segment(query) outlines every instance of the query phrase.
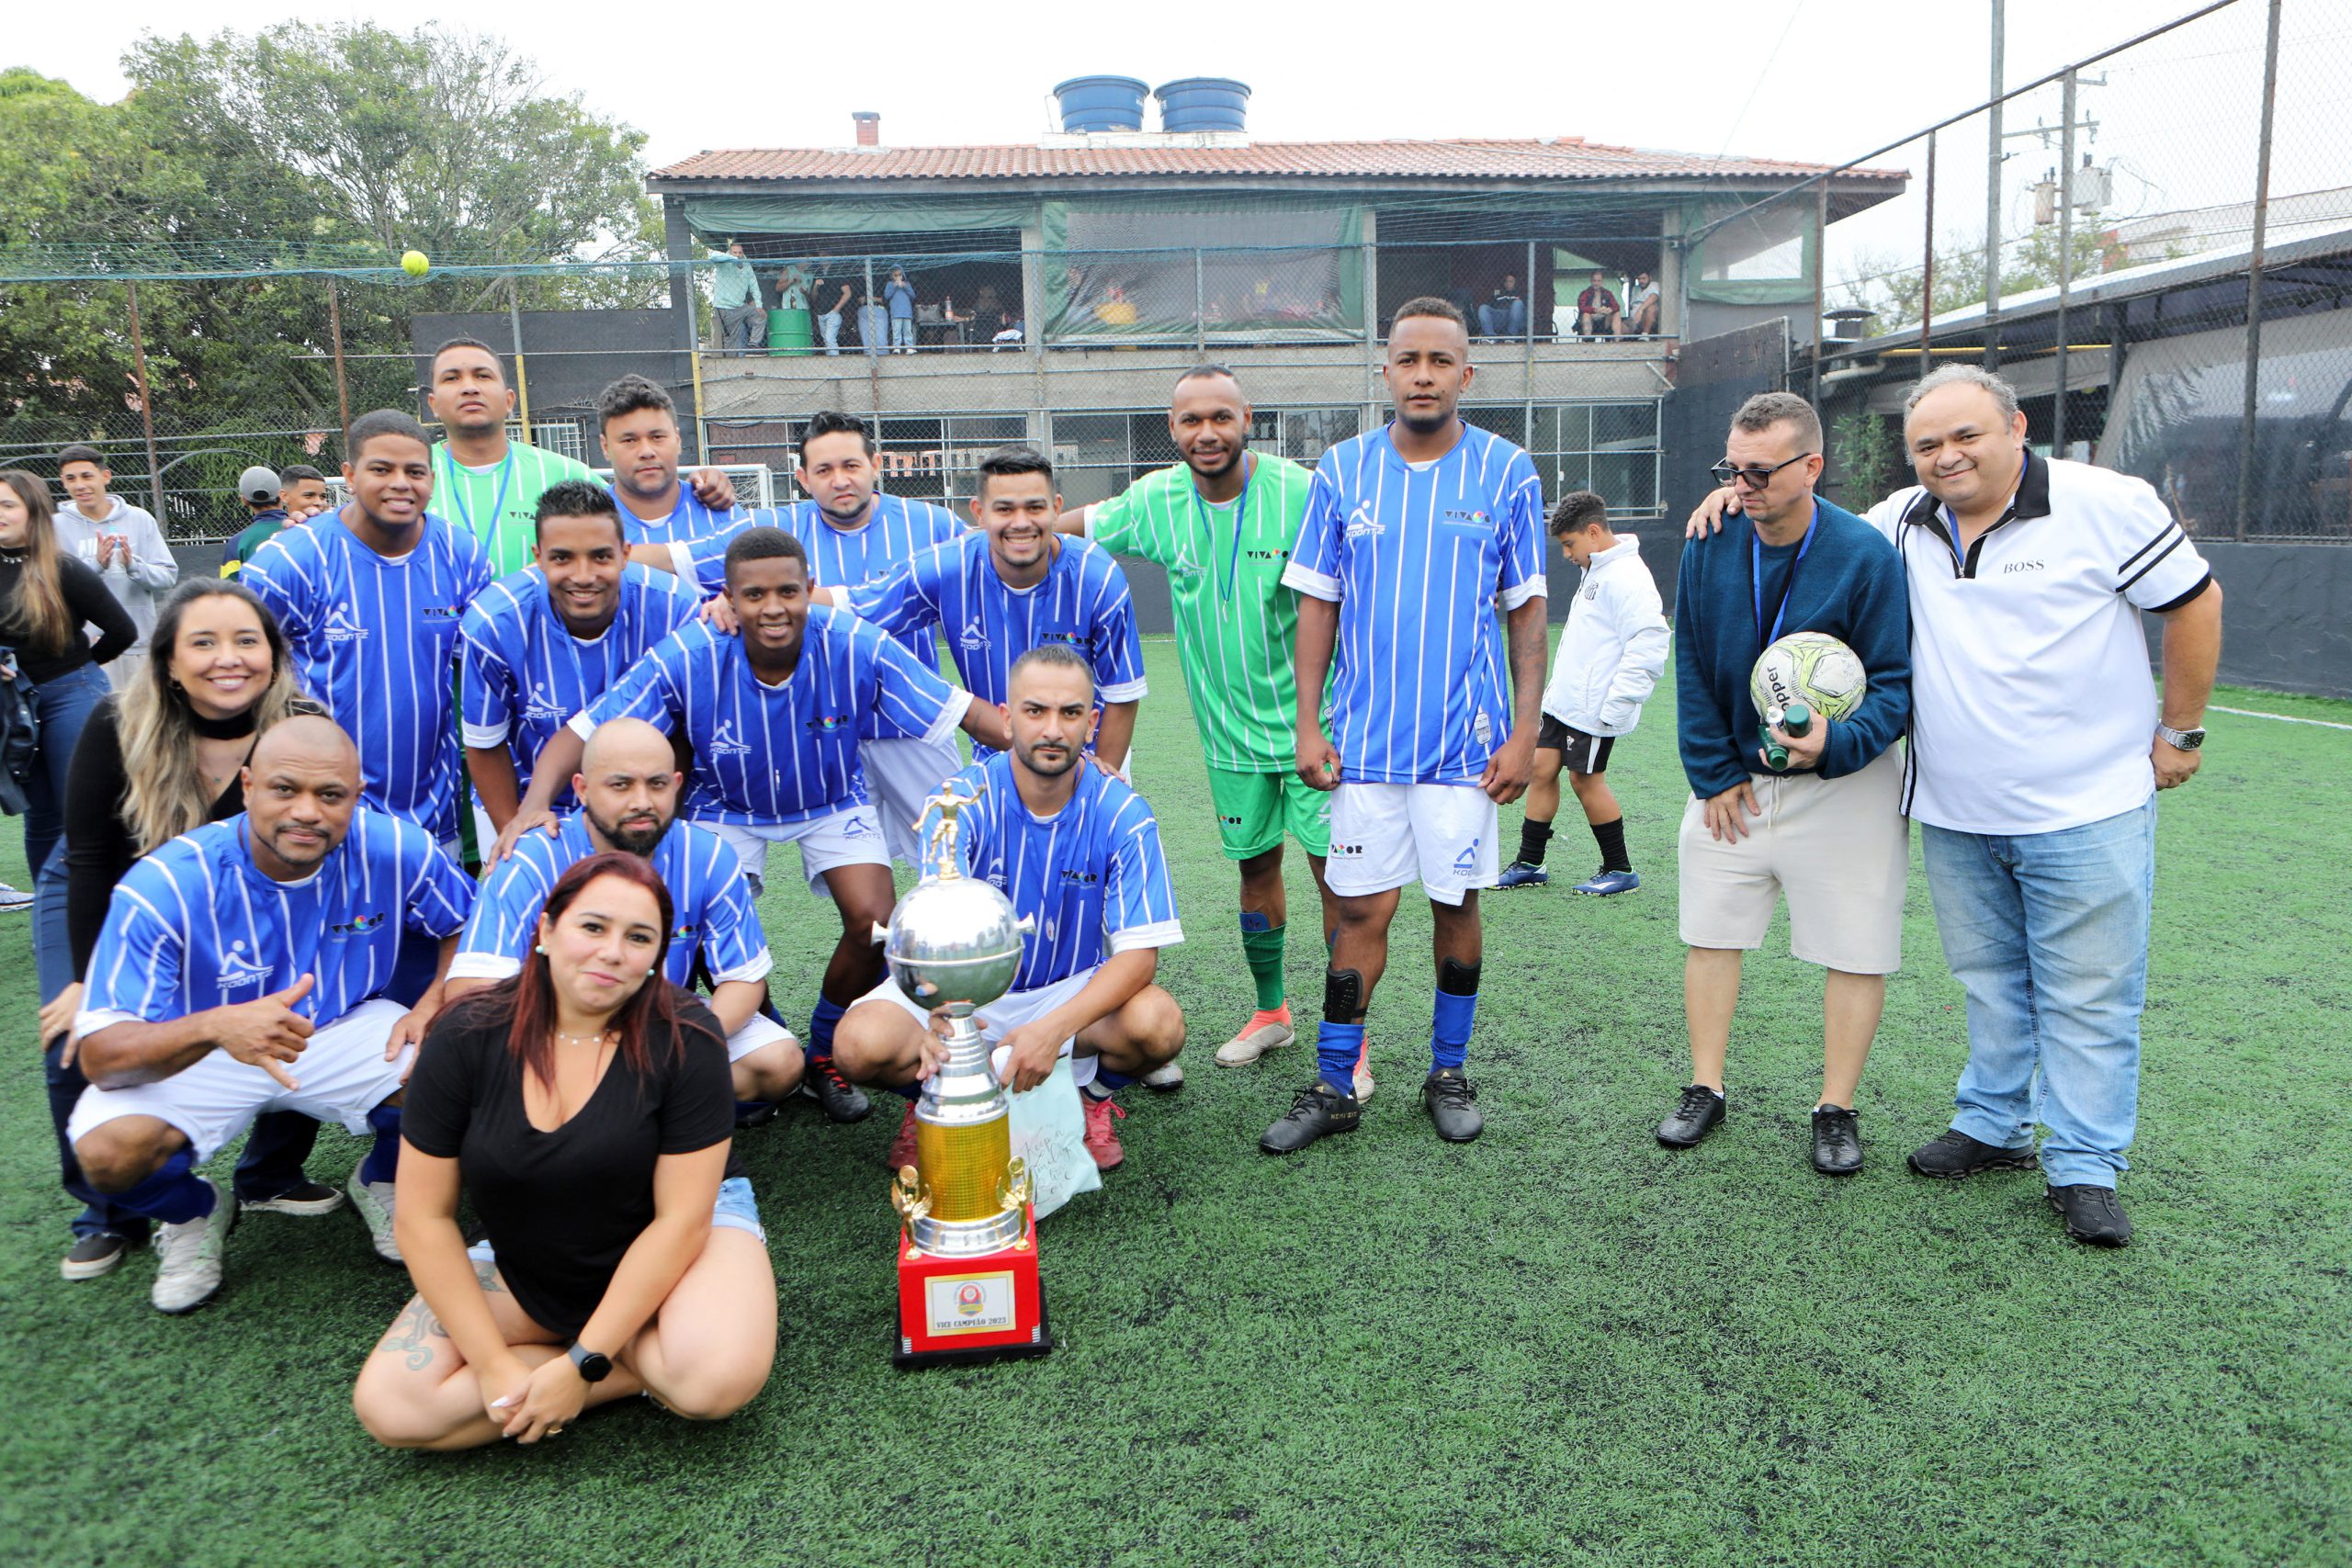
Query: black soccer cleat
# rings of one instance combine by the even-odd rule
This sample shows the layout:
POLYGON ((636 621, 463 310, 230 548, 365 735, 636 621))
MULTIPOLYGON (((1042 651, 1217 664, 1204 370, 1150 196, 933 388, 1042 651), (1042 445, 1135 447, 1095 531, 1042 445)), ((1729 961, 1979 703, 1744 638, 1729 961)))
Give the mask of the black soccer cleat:
POLYGON ((1911 1169, 1921 1176, 1940 1179, 1960 1179, 1984 1172, 2033 1169, 2039 1162, 2033 1147, 2011 1148, 1984 1143, 1956 1130, 1948 1130, 1928 1144, 1912 1152, 1905 1160, 1911 1169))
POLYGON ((1442 1140, 1453 1143, 1465 1143, 1478 1138, 1483 1129, 1483 1117, 1476 1105, 1476 1091, 1461 1069, 1450 1067, 1434 1069, 1425 1080, 1420 1096, 1422 1106, 1430 1117, 1442 1140))
POLYGON ((2128 1244, 2133 1229, 2113 1188, 2077 1184, 2046 1187, 2046 1195, 2052 1207, 2061 1214, 2066 1234, 2077 1242, 2097 1247, 2120 1247, 2128 1244))
POLYGON ((1261 1150, 1272 1154, 1287 1154, 1300 1150, 1327 1134, 1354 1131, 1361 1122, 1361 1103, 1351 1095, 1342 1095, 1319 1079, 1299 1090, 1290 1110, 1268 1128, 1260 1140, 1261 1150))
POLYGON ((1829 1176, 1851 1176, 1859 1173, 1862 1166, 1862 1150, 1859 1139, 1856 1111, 1826 1103, 1812 1111, 1812 1163, 1816 1170, 1829 1176))
POLYGON ((831 1122, 844 1124, 861 1121, 870 1112, 871 1103, 865 1093, 841 1075, 831 1057, 809 1056, 799 1093, 818 1101, 831 1122))
POLYGON ((1726 1097, 1702 1085, 1693 1084, 1683 1090, 1676 1111, 1658 1125, 1656 1135, 1659 1144, 1680 1149, 1694 1146, 1725 1118, 1727 1108, 1726 1097))

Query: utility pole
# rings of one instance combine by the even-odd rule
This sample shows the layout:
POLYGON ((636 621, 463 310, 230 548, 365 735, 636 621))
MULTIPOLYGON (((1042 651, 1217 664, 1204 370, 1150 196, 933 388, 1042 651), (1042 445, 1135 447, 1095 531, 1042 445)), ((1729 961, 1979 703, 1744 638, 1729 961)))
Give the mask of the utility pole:
POLYGON ((2000 234, 2005 207, 2002 184, 2003 141, 2003 96, 2005 89, 2005 0, 1990 0, 1991 17, 1986 213, 1985 220, 1984 366, 1989 371, 1996 370, 1999 363, 1998 321, 2001 294, 2000 273, 2000 234))
POLYGON ((2241 443, 2234 531, 2236 539, 2245 540, 2248 535, 2256 458, 2259 352, 2264 269, 2267 245, 2267 224, 2282 0, 2269 0, 2252 235, 2249 262, 2241 443))
POLYGON ((2071 243, 2073 231, 2075 139, 2076 105, 2076 72, 2070 67, 2064 75, 2062 92, 2061 165, 2058 194, 2059 248, 2055 375, 2052 448, 2053 457, 2065 458, 2067 432, 2068 309, 2071 280, 2071 243))

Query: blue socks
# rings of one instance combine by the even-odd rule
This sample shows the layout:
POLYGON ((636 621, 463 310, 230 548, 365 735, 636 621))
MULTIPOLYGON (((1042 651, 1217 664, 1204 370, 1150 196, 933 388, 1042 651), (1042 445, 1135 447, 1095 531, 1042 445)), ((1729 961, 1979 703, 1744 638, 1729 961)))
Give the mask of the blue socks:
POLYGON ((200 1218, 213 1212, 217 1193, 209 1183, 192 1175, 194 1157, 191 1148, 183 1148, 170 1156, 159 1168, 127 1191, 110 1196, 113 1204, 159 1222, 179 1224, 200 1218))
POLYGON ((1098 1066, 1093 1081, 1106 1095, 1129 1086, 1137 1081, 1135 1077, 1112 1070, 1105 1066, 1098 1066))
POLYGON ((1365 1024, 1342 1024, 1327 1021, 1319 1023, 1317 1043, 1317 1072, 1319 1079, 1341 1096, 1353 1096, 1353 1072, 1363 1047, 1366 1031, 1365 1024))
POLYGON ((820 995, 812 1011, 807 1055, 813 1059, 830 1059, 833 1052, 833 1041, 836 1025, 847 1010, 843 1005, 820 995))
POLYGON ((359 1168, 359 1179, 366 1184, 394 1180, 401 1141, 401 1110, 396 1106, 381 1105, 368 1113, 368 1124, 377 1131, 374 1145, 359 1168))
POLYGON ((1465 1062, 1466 1049, 1477 1010, 1478 995, 1475 989, 1464 995, 1440 988, 1435 992, 1431 1042, 1432 1069, 1462 1068, 1465 1062))

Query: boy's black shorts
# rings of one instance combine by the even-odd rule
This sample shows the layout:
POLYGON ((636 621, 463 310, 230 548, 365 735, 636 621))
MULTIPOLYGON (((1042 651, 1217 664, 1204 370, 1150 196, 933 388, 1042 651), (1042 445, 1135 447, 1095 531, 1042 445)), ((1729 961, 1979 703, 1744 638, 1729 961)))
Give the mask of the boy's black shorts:
POLYGON ((1542 716, 1537 742, 1538 750, 1554 750, 1562 753, 1566 768, 1573 773, 1598 775, 1605 773, 1615 738, 1591 736, 1566 725, 1547 712, 1542 716))

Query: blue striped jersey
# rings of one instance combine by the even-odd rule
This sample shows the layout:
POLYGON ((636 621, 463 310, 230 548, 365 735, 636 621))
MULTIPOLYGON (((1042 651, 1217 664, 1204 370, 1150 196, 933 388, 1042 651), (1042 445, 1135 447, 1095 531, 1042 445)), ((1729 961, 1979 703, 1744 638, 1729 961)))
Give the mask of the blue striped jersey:
POLYGON ((365 804, 415 822, 444 842, 458 836, 464 782, 455 707, 461 617, 466 606, 491 581, 481 544, 434 514, 424 517, 416 547, 397 559, 381 557, 356 537, 336 514, 322 514, 264 543, 242 570, 240 580, 273 612, 285 636, 300 682, 353 739, 361 757, 365 804))
POLYGON ((860 739, 904 738, 941 739, 955 731, 971 700, 874 627, 844 611, 810 606, 800 657, 793 675, 779 686, 767 686, 755 676, 741 639, 697 622, 655 646, 623 680, 570 722, 584 739, 597 725, 623 716, 643 718, 667 732, 684 731, 697 761, 681 816, 741 825, 789 825, 869 801, 856 750, 860 739))
MULTIPOLYGON (((616 618, 594 641, 574 637, 551 603, 546 578, 536 567, 499 579, 478 594, 462 617, 461 722, 463 742, 469 748, 509 747, 521 788, 527 789, 541 748, 566 722, 616 683, 650 648, 696 617, 699 603, 692 589, 672 575, 628 563, 622 571, 616 618)), ((569 806, 572 797, 568 784, 554 799, 569 806)))
MULTIPOLYGON (((858 585, 848 591, 852 609, 893 636, 940 626, 965 685, 980 702, 1004 703, 1010 667, 1021 655, 1047 641, 1060 641, 1085 656, 1094 673, 1098 702, 1105 705, 1139 699, 1148 692, 1138 633, 1125 575, 1108 551, 1084 539, 1062 536, 1046 579, 1027 590, 1012 590, 1002 581, 990 558, 986 532, 973 528, 956 540, 920 552, 881 582, 858 585)), ((989 755, 987 748, 976 746, 975 756, 989 755)))
POLYGON ((314 988, 295 1009, 322 1027, 345 1015, 391 981, 403 930, 440 939, 461 930, 474 903, 474 883, 422 828, 362 806, 355 811, 348 834, 312 875, 296 884, 273 881, 254 865, 244 813, 198 828, 138 861, 117 885, 89 965, 79 1026, 85 1032, 124 1021, 156 1022, 256 1000, 312 974, 314 988))
MULTIPOLYGON (((662 972, 673 985, 689 986, 698 953, 713 981, 762 981, 773 967, 771 956, 738 853, 716 835, 683 821, 673 822, 649 859, 671 894, 674 915, 662 972)), ((499 979, 516 973, 537 940, 537 921, 554 885, 574 864, 597 852, 584 819, 576 814, 561 818, 556 839, 538 829, 522 835, 511 853, 490 871, 483 882, 451 972, 454 976, 499 979)))
MULTIPOLYGON (((778 525, 797 536, 810 554, 814 584, 848 588, 878 583, 928 548, 957 540, 971 530, 955 513, 930 502, 876 491, 868 521, 857 530, 842 530, 831 523, 815 501, 805 501, 778 514, 778 525)), ((923 626, 894 633, 895 637, 929 666, 938 668, 938 642, 933 628, 923 626)))
POLYGON ((1348 781, 1394 784, 1476 782, 1510 732, 1512 713, 1504 644, 1497 615, 1544 593, 1543 503, 1538 475, 1523 449, 1467 423, 1450 453, 1428 465, 1408 466, 1396 452, 1386 426, 1329 448, 1317 468, 1301 534, 1283 582, 1340 606, 1329 706, 1331 735, 1348 781))
POLYGON ((682 478, 677 500, 666 519, 650 520, 636 516, 616 486, 607 483, 629 546, 690 544, 718 537, 722 543, 752 521, 753 514, 746 508, 713 509, 697 498, 691 484, 682 478))
POLYGON ((1035 919, 1012 988, 1029 991, 1100 965, 1106 957, 1136 949, 1169 947, 1183 941, 1156 818, 1145 799, 1124 782, 1081 761, 1073 798, 1051 819, 1032 815, 1017 793, 1012 756, 1001 753, 961 770, 951 782, 960 794, 981 790, 979 801, 961 812, 959 847, 967 870, 1005 892, 1018 914, 1035 919))

